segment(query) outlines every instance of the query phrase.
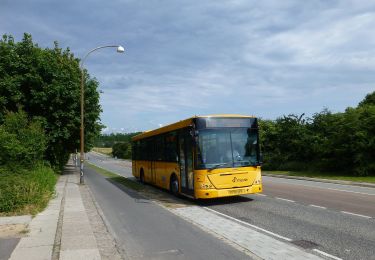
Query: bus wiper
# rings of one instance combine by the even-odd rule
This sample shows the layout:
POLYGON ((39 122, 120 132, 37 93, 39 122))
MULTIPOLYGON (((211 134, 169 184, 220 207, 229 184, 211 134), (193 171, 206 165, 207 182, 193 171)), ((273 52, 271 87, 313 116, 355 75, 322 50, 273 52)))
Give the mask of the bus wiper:
POLYGON ((210 168, 209 167, 208 171, 212 171, 214 169, 218 168, 219 166, 223 166, 229 164, 227 163, 220 163, 216 164, 210 168))
POLYGON ((240 166, 245 167, 250 166, 254 166, 252 167, 257 166, 260 164, 256 162, 252 162, 243 160, 244 161, 236 161, 235 164, 236 166, 236 163, 240 164, 240 166))

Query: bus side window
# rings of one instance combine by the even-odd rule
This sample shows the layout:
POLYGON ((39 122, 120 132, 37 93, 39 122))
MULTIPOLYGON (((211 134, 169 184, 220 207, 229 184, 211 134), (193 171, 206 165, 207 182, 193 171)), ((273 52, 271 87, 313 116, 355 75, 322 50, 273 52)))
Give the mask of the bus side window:
POLYGON ((170 162, 176 162, 178 161, 177 152, 177 137, 176 132, 170 132, 172 133, 168 133, 165 137, 165 146, 166 154, 165 152, 166 158, 166 160, 170 162))
POLYGON ((156 139, 156 158, 154 158, 158 161, 164 161, 165 159, 165 151, 164 140, 163 136, 158 136, 156 139))

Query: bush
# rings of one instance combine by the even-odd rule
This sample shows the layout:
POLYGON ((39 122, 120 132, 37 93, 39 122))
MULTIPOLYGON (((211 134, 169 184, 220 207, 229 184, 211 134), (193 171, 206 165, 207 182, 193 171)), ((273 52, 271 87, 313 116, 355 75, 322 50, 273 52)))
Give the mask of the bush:
POLYGON ((121 143, 117 143, 113 145, 112 150, 112 155, 115 157, 125 159, 131 159, 131 144, 127 142, 123 142, 121 143))
POLYGON ((33 214, 33 215, 42 210, 47 206, 49 200, 54 193, 54 189, 57 179, 56 175, 50 167, 42 164, 38 164, 33 167, 33 169, 26 170, 21 167, 12 167, 12 169, 4 166, 0 168, 0 215, 4 215, 15 214, 19 215, 26 214, 33 214))
POLYGON ((39 121, 35 120, 28 121, 26 113, 20 110, 15 113, 11 112, 5 115, 4 124, 0 126, 0 165, 14 165, 12 164, 21 165, 26 167, 30 167, 42 161, 46 147, 46 137, 39 121))

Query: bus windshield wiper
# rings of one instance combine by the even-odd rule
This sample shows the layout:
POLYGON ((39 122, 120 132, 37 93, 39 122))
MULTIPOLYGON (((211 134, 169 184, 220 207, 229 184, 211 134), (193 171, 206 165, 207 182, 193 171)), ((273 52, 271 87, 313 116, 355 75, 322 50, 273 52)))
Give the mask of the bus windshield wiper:
POLYGON ((223 166, 229 164, 227 163, 220 163, 216 164, 210 168, 209 167, 208 171, 212 171, 214 169, 218 168, 219 166, 223 166))

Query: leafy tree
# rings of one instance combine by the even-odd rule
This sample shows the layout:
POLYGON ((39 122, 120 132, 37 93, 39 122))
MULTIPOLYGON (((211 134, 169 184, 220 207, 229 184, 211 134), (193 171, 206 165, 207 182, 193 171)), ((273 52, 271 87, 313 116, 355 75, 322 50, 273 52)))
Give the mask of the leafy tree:
POLYGON ((358 107, 362 107, 366 105, 375 105, 375 91, 371 93, 366 95, 366 96, 364 100, 360 102, 358 107))
MULTIPOLYGON (((69 49, 62 50, 55 41, 54 48, 40 48, 37 44, 33 43, 31 35, 25 34, 21 42, 16 43, 12 36, 4 35, 0 43, 0 125, 4 120, 5 111, 17 111, 20 106, 27 113, 30 118, 38 117, 42 122, 47 138, 47 149, 44 156, 55 166, 61 167, 66 163, 69 154, 79 147, 80 123, 80 76, 79 59, 75 58, 69 49)), ((95 136, 99 134, 101 127, 99 120, 101 109, 99 103, 98 82, 85 73, 85 146, 88 151, 91 147, 95 136)))
POLYGON ((348 108, 342 113, 333 113, 326 109, 319 113, 314 114, 312 118, 308 119, 304 119, 303 115, 299 116, 294 115, 284 116, 273 121, 269 120, 260 120, 260 129, 261 147, 264 153, 265 169, 298 170, 312 170, 333 171, 340 172, 352 175, 375 175, 375 92, 367 95, 364 100, 360 102, 357 108, 348 108))

